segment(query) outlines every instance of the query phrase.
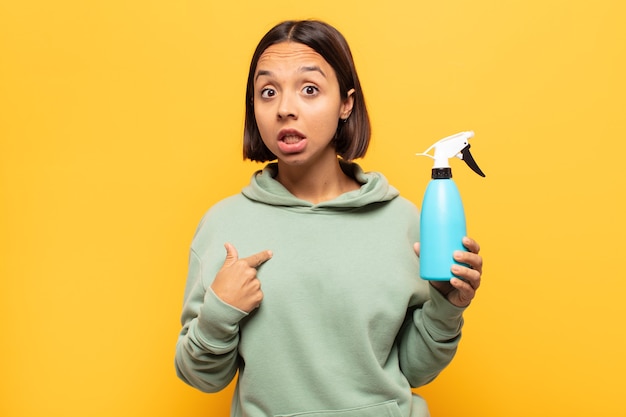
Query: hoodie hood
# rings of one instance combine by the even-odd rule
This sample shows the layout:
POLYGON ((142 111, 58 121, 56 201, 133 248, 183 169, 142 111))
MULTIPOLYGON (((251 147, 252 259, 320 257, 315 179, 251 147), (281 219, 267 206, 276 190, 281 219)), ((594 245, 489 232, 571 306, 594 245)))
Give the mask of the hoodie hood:
POLYGON ((275 179, 278 171, 277 163, 271 163, 253 174, 250 184, 242 190, 242 194, 250 200, 270 205, 288 207, 296 209, 309 209, 313 210, 334 209, 350 209, 362 207, 370 204, 383 202, 391 200, 398 196, 399 192, 391 186, 383 175, 377 172, 369 172, 365 173, 357 163, 351 163, 340 160, 341 169, 349 176, 353 178, 361 185, 360 189, 345 193, 332 200, 316 204, 297 198, 275 179))

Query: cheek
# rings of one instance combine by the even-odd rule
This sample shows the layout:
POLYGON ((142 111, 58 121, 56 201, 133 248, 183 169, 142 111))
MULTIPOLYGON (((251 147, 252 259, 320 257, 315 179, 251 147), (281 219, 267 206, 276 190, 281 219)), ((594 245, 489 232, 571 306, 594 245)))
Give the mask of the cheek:
POLYGON ((270 119, 268 117, 268 112, 262 108, 255 107, 254 112, 255 120, 258 128, 263 137, 266 131, 271 127, 270 119))
POLYGON ((268 112, 263 109, 257 109, 256 107, 254 113, 258 131, 261 137, 262 141, 269 150, 274 153, 278 151, 275 141, 271 140, 275 135, 276 124, 275 123, 275 117, 268 115, 268 112))
POLYGON ((320 121, 315 127, 315 136, 325 140, 331 140, 334 138, 337 128, 337 124, 331 120, 324 121, 320 121))
POLYGON ((315 117, 311 119, 312 125, 316 133, 317 133, 323 137, 328 137, 332 138, 336 131, 338 125, 339 115, 338 117, 339 112, 329 106, 323 112, 319 112, 315 117))

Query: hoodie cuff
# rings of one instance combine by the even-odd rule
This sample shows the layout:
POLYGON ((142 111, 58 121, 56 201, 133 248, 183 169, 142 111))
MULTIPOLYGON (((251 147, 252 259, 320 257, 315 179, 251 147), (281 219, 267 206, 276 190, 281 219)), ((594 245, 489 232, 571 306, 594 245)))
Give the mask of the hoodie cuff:
POLYGON ((438 341, 443 342, 451 340, 456 338, 460 335, 463 324, 463 313, 466 308, 456 306, 448 301, 442 294, 429 284, 430 294, 430 300, 425 303, 423 309, 423 315, 425 318, 425 324, 430 334, 438 341))
POLYGON ((198 317, 198 330, 200 331, 201 337, 211 345, 216 346, 228 344, 228 342, 238 335, 239 327, 239 322, 249 314, 226 303, 219 298, 209 286, 205 294, 204 302, 200 310, 198 317))

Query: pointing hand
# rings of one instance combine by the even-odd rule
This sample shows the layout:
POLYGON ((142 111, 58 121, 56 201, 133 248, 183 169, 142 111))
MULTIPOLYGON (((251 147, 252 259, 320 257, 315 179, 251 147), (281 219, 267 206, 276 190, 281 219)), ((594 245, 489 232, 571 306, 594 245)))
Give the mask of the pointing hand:
POLYGON ((245 258, 239 259, 237 251, 233 245, 226 243, 226 258, 224 264, 217 274, 211 286, 215 294, 224 302, 238 309, 248 313, 257 308, 260 304, 263 298, 263 294, 261 290, 261 284, 257 277, 257 268, 272 257, 272 252, 268 250, 260 252, 245 258))

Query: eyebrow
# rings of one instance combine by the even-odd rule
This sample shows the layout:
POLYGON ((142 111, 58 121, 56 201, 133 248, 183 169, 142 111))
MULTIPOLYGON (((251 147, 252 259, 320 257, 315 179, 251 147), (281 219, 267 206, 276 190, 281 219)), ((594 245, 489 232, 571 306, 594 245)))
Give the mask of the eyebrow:
MULTIPOLYGON (((319 66, 313 65, 311 66, 304 66, 299 68, 298 71, 299 72, 303 73, 308 72, 318 72, 323 76, 326 78, 326 74, 324 72, 319 66)), ((259 70, 256 75, 255 78, 255 82, 259 77, 264 76, 273 76, 272 72, 268 70, 259 70)))
POLYGON ((299 67, 299 72, 305 72, 316 71, 326 78, 326 75, 319 66, 314 65, 312 66, 304 66, 300 68, 299 67))
POLYGON ((272 76, 272 72, 267 70, 259 70, 256 75, 255 78, 255 82, 259 77, 264 76, 272 76))

